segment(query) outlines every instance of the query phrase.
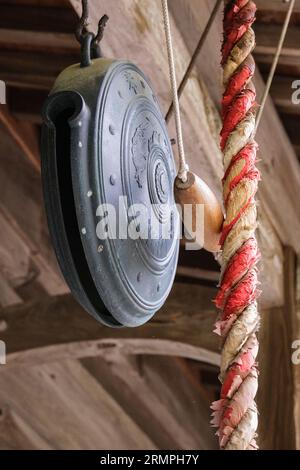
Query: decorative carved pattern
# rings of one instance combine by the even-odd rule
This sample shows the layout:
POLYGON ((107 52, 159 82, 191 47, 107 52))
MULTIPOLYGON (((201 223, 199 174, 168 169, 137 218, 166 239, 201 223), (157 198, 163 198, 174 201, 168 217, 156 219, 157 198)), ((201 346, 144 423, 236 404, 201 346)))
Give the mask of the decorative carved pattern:
POLYGON ((149 153, 149 139, 148 134, 152 127, 149 118, 146 117, 144 121, 137 127, 132 138, 132 145, 131 149, 132 159, 135 169, 135 179, 139 187, 142 188, 143 186, 144 173, 147 165, 147 160, 149 153))
MULTIPOLYGON (((138 92, 138 82, 136 78, 131 72, 127 71, 124 74, 126 82, 127 82, 129 87, 129 91, 133 90, 136 95, 138 92)), ((140 82, 139 82, 140 84, 142 83, 140 82)))

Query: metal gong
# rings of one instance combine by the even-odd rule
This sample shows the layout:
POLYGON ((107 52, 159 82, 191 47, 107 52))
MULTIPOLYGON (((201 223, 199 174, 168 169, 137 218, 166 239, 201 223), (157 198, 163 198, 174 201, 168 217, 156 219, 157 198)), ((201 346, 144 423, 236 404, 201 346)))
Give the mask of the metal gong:
POLYGON ((125 61, 101 59, 92 60, 89 66, 74 65, 63 71, 57 80, 44 108, 44 120, 42 144, 42 176, 46 209, 52 240, 62 272, 74 295, 84 308, 97 319, 110 326, 138 326, 149 320, 165 301, 171 288, 177 266, 179 218, 174 202, 173 191, 175 168, 170 142, 156 96, 146 76, 134 65, 125 61), (124 219, 128 230, 124 230, 124 219), (131 236, 127 235, 131 227, 131 236))

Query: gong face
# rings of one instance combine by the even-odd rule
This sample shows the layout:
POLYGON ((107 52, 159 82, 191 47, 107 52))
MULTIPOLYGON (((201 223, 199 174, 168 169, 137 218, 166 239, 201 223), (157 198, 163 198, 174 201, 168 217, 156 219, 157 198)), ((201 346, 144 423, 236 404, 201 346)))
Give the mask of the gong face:
MULTIPOLYGON (((75 66, 59 77, 46 109, 47 120, 53 123, 53 109, 67 107, 66 101, 74 102, 72 115, 68 121, 70 129, 70 176, 78 234, 82 247, 81 262, 84 256, 86 263, 84 270, 88 270, 90 276, 83 286, 78 272, 83 264, 75 261, 70 267, 61 253, 57 255, 66 278, 73 277, 73 281, 69 283, 77 298, 94 316, 110 325, 138 326, 146 322, 164 303, 172 285, 177 265, 179 220, 173 197, 173 184, 175 177, 175 166, 167 130, 154 92, 148 80, 140 70, 132 64, 122 61, 111 62, 98 59, 90 66, 80 70, 75 66), (76 270, 77 286, 74 290, 74 274, 76 270), (94 285, 91 293, 89 289, 90 282, 94 285), (94 295, 97 291, 99 299, 94 295)), ((76 258, 70 237, 66 235, 66 242, 72 258, 76 258)), ((58 192, 62 192, 65 185, 61 184, 58 192)), ((62 220, 65 226, 68 220, 62 220)), ((58 246, 58 239, 53 244, 58 246)))

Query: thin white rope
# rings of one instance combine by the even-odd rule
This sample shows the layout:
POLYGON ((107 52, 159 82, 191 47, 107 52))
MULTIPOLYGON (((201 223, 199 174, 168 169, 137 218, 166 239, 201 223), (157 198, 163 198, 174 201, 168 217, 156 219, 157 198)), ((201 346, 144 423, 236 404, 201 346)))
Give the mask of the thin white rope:
POLYGON ((168 0, 162 0, 162 5, 164 26, 166 38, 167 50, 168 56, 169 70, 171 85, 174 107, 178 151, 179 163, 178 177, 184 182, 188 181, 187 180, 187 173, 189 168, 186 162, 184 148, 182 132, 182 127, 180 113, 180 108, 177 90, 177 86, 175 65, 174 58, 170 24, 168 6, 168 0))

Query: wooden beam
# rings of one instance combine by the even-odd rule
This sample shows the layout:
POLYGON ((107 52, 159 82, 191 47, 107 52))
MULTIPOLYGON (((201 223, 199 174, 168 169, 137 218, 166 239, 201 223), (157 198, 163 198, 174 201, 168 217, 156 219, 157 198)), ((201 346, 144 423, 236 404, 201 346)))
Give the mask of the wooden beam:
MULTIPOLYGON (((265 24, 255 23, 254 28, 256 35, 256 39, 255 56, 257 57, 261 54, 269 54, 274 56, 276 51, 282 29, 282 25, 270 24, 265 24)), ((300 58, 300 50, 299 43, 300 27, 290 25, 288 29, 284 45, 282 49, 281 56, 294 57, 300 58)))
POLYGON ((293 145, 294 149, 300 163, 300 145, 296 144, 297 145, 293 145))
POLYGON ((42 449, 83 449, 87 450, 112 449, 155 449, 156 447, 151 440, 137 424, 132 420, 115 400, 110 396, 96 379, 76 360, 42 365, 42 367, 22 368, 17 371, 6 369, 0 376, 0 407, 4 405, 8 413, 21 418, 20 420, 14 418, 12 424, 17 428, 14 434, 18 433, 20 438, 25 438, 21 444, 21 449, 25 448, 26 444, 31 443, 32 447, 42 449))
POLYGON ((300 145, 299 121, 299 117, 294 113, 290 114, 286 114, 281 116, 284 123, 285 128, 293 144, 297 146, 300 145))
MULTIPOLYGON (((298 112, 297 107, 291 103, 291 98, 292 92, 291 83, 298 75, 300 67, 300 49, 299 45, 300 29, 300 25, 296 26, 290 25, 286 37, 277 68, 277 75, 274 79, 271 94, 274 97, 276 106, 278 106, 279 111, 290 112, 298 112), (290 74, 290 78, 285 76, 290 74), (278 77, 279 73, 283 76, 278 77)), ((254 52, 255 58, 262 72, 267 72, 273 60, 281 32, 282 26, 273 23, 267 24, 261 24, 257 22, 255 25, 256 38, 257 44, 254 52)), ((286 12, 286 5, 283 5, 285 10, 286 12)))
POLYGON ((1 409, 0 432, 0 450, 36 450, 40 449, 47 450, 51 450, 52 448, 46 440, 36 432, 34 428, 29 423, 23 419, 22 415, 12 407, 0 402, 1 409))
POLYGON ((300 143, 299 122, 299 117, 297 114, 293 113, 288 113, 290 114, 281 114, 281 118, 287 133, 288 134, 290 139, 293 144, 294 149, 299 161, 300 161, 300 143))
POLYGON ((5 81, 9 84, 16 84, 22 87, 22 82, 32 87, 40 88, 40 83, 44 89, 44 87, 49 85, 49 89, 53 84, 55 79, 62 70, 72 64, 79 62, 79 52, 75 52, 74 54, 60 55, 58 50, 56 54, 49 54, 45 51, 41 52, 29 51, 14 51, 4 50, 0 49, 1 73, 1 79, 5 81))
POLYGON ((31 254, 28 246, 20 236, 15 232, 13 227, 3 212, 0 206, 0 231, 2 235, 0 248, 1 270, 6 279, 10 285, 16 288, 30 281, 34 275, 31 264, 30 257, 31 254))
MULTIPOLYGON (((296 56, 281 56, 276 69, 276 73, 280 75, 288 75, 294 77, 296 80, 299 76, 300 72, 300 58, 296 56)), ((261 73, 265 75, 269 73, 273 60, 273 55, 260 53, 260 54, 255 55, 255 59, 261 73)))
POLYGON ((283 118, 283 124, 285 124, 285 116, 283 117, 282 115, 290 114, 298 117, 297 122, 299 127, 300 108, 300 104, 293 103, 292 98, 292 94, 296 91, 291 87, 295 79, 294 77, 282 76, 275 76, 270 92, 277 109, 283 118))
POLYGON ((33 6, 42 8, 47 7, 57 8, 60 9, 64 9, 68 7, 68 0, 0 0, 0 5, 6 5, 8 4, 14 6, 24 6, 31 7, 33 6))
MULTIPOLYGON (((63 360, 92 358, 103 359, 111 361, 117 356, 131 357, 143 355, 152 355, 174 357, 188 359, 210 365, 218 368, 220 364, 220 357, 219 353, 213 352, 201 347, 193 346, 185 343, 172 340, 142 338, 138 339, 134 338, 116 338, 119 334, 114 333, 112 338, 97 339, 85 341, 80 341, 36 348, 19 352, 8 354, 7 361, 7 365, 11 368, 16 369, 23 367, 39 366, 46 363, 50 363, 63 360)), ((5 321, 0 321, 1 331, 6 331, 7 325, 5 321)))
POLYGON ((202 280, 211 282, 217 284, 219 280, 220 276, 220 273, 216 271, 211 271, 199 268, 190 267, 184 266, 178 266, 177 270, 176 275, 180 277, 190 279, 194 279, 200 281, 202 280))
POLYGON ((295 396, 294 373, 291 357, 292 351, 291 347, 294 340, 294 327, 296 319, 295 312, 295 254, 291 248, 285 246, 284 253, 284 269, 284 287, 285 303, 283 308, 270 310, 263 313, 260 334, 260 351, 259 356, 260 370, 258 398, 258 403, 260 412, 259 433, 260 445, 262 449, 283 450, 289 450, 296 449, 295 414, 295 396))
MULTIPOLYGON (((28 164, 28 158, 24 156, 22 145, 18 145, 13 137, 0 124, 0 138, 1 142, 0 155, 0 161, 1 213, 4 217, 7 231, 9 229, 15 234, 16 246, 28 247, 20 253, 20 259, 24 260, 22 253, 30 253, 30 262, 35 279, 44 287, 44 295, 46 291, 51 295, 57 295, 68 291, 64 282, 58 274, 57 263, 50 242, 42 199, 40 177, 36 166, 28 164)), ((27 141, 25 133, 23 142, 26 147, 32 142, 30 128, 27 122, 21 129, 27 130, 27 141)), ((24 278, 24 270, 16 269, 16 276, 20 275, 20 279, 24 278)), ((13 237, 9 238, 3 246, 14 248, 9 244, 13 237)), ((34 143, 29 150, 34 151, 34 143)), ((15 129, 19 131, 19 122, 15 129)), ((5 256, 10 256, 6 251, 5 256)))
POLYGON ((34 302, 14 308, 3 309, 0 313, 0 321, 7 326, 0 336, 6 342, 8 357, 7 363, 13 365, 52 360, 60 356, 71 357, 76 357, 114 354, 121 349, 124 354, 148 354, 155 351, 159 354, 181 355, 217 365, 219 361, 219 339, 213 332, 213 326, 216 316, 211 300, 215 294, 216 290, 211 288, 181 284, 175 284, 172 292, 164 307, 155 316, 150 322, 143 326, 135 329, 122 328, 113 330, 98 323, 84 311, 70 295, 66 295, 47 299, 42 302, 34 302), (187 303, 187 299, 193 299, 192 303, 187 303), (120 340, 128 340, 124 344, 120 340))
MULTIPOLYGON (((5 278, 1 272, 0 273, 0 308, 5 308, 9 306, 18 304, 22 303, 22 300, 15 291, 9 283, 5 278)), ((0 329, 0 336, 1 334, 1 327, 0 329)), ((3 327, 4 323, 3 325, 2 323, 2 329, 3 327)))
POLYGON ((115 357, 114 361, 99 360, 90 358, 80 362, 75 360, 62 360, 36 367, 13 369, 6 368, 0 375, 0 449, 133 449, 215 449, 217 441, 209 424, 210 418, 209 399, 202 393, 198 382, 190 378, 182 361, 175 358, 159 357, 153 356, 115 357), (55 419, 48 419, 53 415, 55 419))
POLYGON ((19 30, 40 31, 59 32, 73 34, 78 22, 76 16, 72 10, 65 6, 65 1, 59 6, 52 4, 55 6, 49 6, 46 2, 44 7, 42 3, 30 4, 28 1, 28 4, 17 3, 13 5, 9 0, 1 2, 0 28, 3 28, 19 30))
MULTIPOLYGON (((257 10, 257 22, 261 23, 283 24, 286 14, 288 8, 287 3, 282 0, 256 0, 257 10)), ((300 0, 296 0, 291 20, 291 25, 300 25, 300 0)))
POLYGON ((27 89, 32 90, 42 90, 48 92, 53 85, 55 78, 52 74, 49 76, 47 75, 43 76, 39 74, 27 72, 21 79, 19 71, 17 70, 10 70, 10 66, 7 70, 3 70, 3 73, 1 73, 1 79, 6 83, 7 87, 16 88, 20 88, 26 93, 27 89))
POLYGON ((22 51, 39 52, 50 54, 58 54, 63 55, 74 54, 78 53, 79 45, 75 38, 74 33, 70 34, 55 32, 35 31, 31 31, 11 29, 1 28, 0 31, 0 46, 2 50, 15 51, 22 51))
POLYGON ((16 121, 16 120, 10 113, 6 106, 2 105, 0 109, 0 122, 4 127, 7 133, 11 136, 14 141, 18 146, 33 168, 38 172, 40 171, 39 157, 37 141, 37 136, 33 137, 33 131, 30 125, 16 121))
MULTIPOLYGON (((7 103, 12 114, 16 117, 18 128, 21 128, 25 126, 34 130, 36 135, 35 136, 36 147, 40 140, 40 132, 37 132, 37 126, 32 126, 32 124, 38 125, 42 125, 42 107, 47 98, 49 93, 49 89, 46 90, 34 87, 29 87, 29 83, 24 87, 17 83, 14 85, 7 85, 7 103)), ((38 149, 38 155, 39 153, 39 147, 38 149)))
POLYGON ((259 299, 259 307, 262 309, 268 309, 272 307, 276 307, 283 306, 284 302, 283 277, 284 276, 283 261, 283 255, 282 246, 272 222, 272 214, 268 214, 268 208, 264 206, 263 200, 261 201, 259 211, 259 223, 257 231, 257 239, 262 255, 262 260, 260 264, 260 278, 262 294, 259 299))
POLYGON ((216 449, 217 442, 210 424, 210 403, 200 386, 199 381, 192 380, 182 359, 152 355, 151 356, 125 357, 117 357, 113 360, 108 361, 95 358, 88 358, 82 361, 87 370, 101 383, 106 390, 121 406, 126 412, 151 439, 159 449, 216 449))
MULTIPOLYGON (((296 445, 297 449, 300 449, 300 364, 294 364, 294 373, 295 395, 295 416, 296 438, 296 445)), ((300 341, 300 259, 298 255, 297 259, 296 278, 296 325, 293 332, 294 336, 294 341, 300 341)), ((298 352, 297 357, 299 360, 299 345, 296 352, 294 348, 292 353, 298 352)))

